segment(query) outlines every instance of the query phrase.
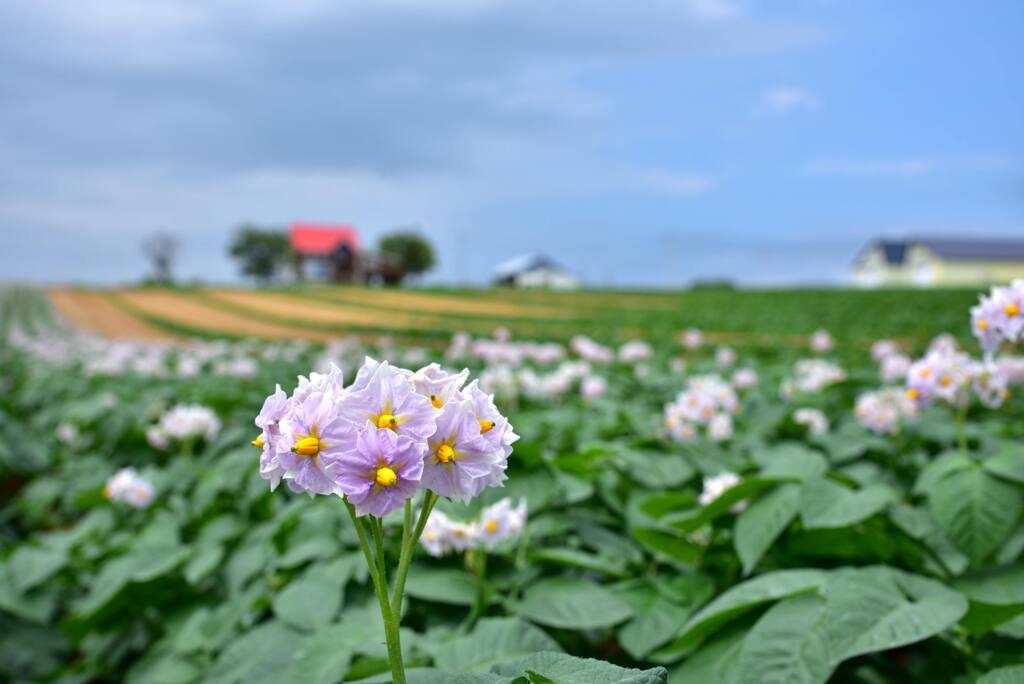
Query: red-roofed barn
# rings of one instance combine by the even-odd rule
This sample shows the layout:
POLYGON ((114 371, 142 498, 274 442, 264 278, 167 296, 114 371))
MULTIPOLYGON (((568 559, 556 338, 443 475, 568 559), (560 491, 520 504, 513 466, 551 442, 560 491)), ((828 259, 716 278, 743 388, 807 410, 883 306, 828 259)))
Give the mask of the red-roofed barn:
POLYGON ((289 225, 289 240, 291 248, 295 255, 295 275, 298 280, 318 280, 338 282, 352 282, 361 280, 360 263, 361 259, 359 235, 355 227, 347 224, 336 224, 296 222, 289 225))

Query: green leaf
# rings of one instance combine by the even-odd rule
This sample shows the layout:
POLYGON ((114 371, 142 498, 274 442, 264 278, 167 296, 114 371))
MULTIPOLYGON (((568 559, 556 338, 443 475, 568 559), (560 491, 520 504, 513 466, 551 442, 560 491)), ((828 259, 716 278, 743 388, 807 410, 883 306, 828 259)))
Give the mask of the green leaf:
POLYGON ((935 482, 931 489, 929 497, 929 507, 934 517, 956 546, 975 562, 979 563, 1000 547, 1014 529, 1021 512, 1022 498, 1019 489, 988 474, 973 462, 967 466, 951 470, 935 482))
POLYGON ((1024 449, 1016 445, 1012 445, 1005 448, 995 455, 983 461, 982 466, 986 471, 998 477, 1020 483, 1024 483, 1024 449))
POLYGON ((531 561, 540 562, 548 562, 560 565, 585 569, 615 577, 625 577, 629 575, 622 560, 592 554, 576 549, 565 547, 559 548, 546 548, 530 552, 529 557, 531 561))
POLYGON ((669 562, 686 565, 691 564, 701 557, 702 547, 683 538, 677 534, 650 528, 634 528, 632 532, 633 537, 643 546, 655 555, 669 562))
POLYGON ((695 607, 696 601, 680 603, 674 600, 675 593, 664 589, 660 590, 654 583, 647 581, 629 581, 613 587, 617 594, 623 598, 632 610, 635 617, 619 628, 618 633, 619 640, 624 649, 637 660, 641 660, 648 654, 671 639, 684 623, 695 607))
POLYGON ((424 566, 410 567, 405 594, 420 600, 457 605, 472 606, 476 602, 477 590, 475 578, 466 571, 447 568, 441 569, 424 566))
POLYGON ((628 604, 612 592, 588 580, 563 577, 544 578, 527 588, 522 599, 514 608, 517 612, 531 621, 550 626, 568 629, 588 629, 612 626, 633 616, 628 604))
POLYGON ((703 643, 699 649, 691 655, 678 667, 670 673, 669 681, 673 684, 687 684, 727 682, 735 666, 740 649, 748 630, 745 625, 739 624, 724 629, 703 643))
POLYGON ((335 624, 319 628, 302 643, 285 675, 280 678, 281 682, 300 682, 304 684, 333 684, 340 681, 348 669, 353 655, 352 650, 345 647, 351 631, 350 625, 335 624))
POLYGON ((961 623, 974 635, 981 635, 1024 612, 1024 564, 1020 563, 1015 565, 983 569, 958 578, 953 582, 953 586, 970 600, 970 610, 961 623))
POLYGON ((1024 562, 1008 566, 989 568, 972 572, 953 581, 953 587, 972 600, 997 605, 1010 605, 1024 603, 1024 562))
POLYGON ((336 616, 341 606, 342 594, 342 586, 339 580, 308 573, 304 577, 293 581, 275 596, 273 603, 274 614, 287 624, 303 630, 312 631, 329 622, 336 616))
POLYGON ((754 477, 745 479, 735 486, 727 490, 708 505, 665 518, 665 522, 685 533, 693 531, 710 522, 719 516, 729 512, 732 507, 739 502, 752 497, 764 489, 771 487, 780 482, 779 479, 754 477))
POLYGON ((1024 684, 1024 665, 1013 665, 995 669, 988 672, 976 680, 976 684, 1024 684))
POLYGON ((624 668, 598 660, 579 658, 559 653, 540 652, 523 659, 498 665, 492 668, 492 672, 513 677, 528 672, 532 681, 550 681, 559 684, 667 684, 667 673, 662 667, 645 670, 624 668), (536 675, 545 678, 540 680, 532 679, 536 675))
POLYGON ((728 684, 817 684, 827 681, 834 668, 825 629, 826 611, 825 602, 820 596, 812 594, 790 598, 776 604, 762 616, 744 638, 727 680, 728 684))
POLYGON ((742 563, 744 574, 749 574, 773 543, 791 523, 798 511, 800 499, 800 487, 794 484, 785 484, 761 497, 739 515, 735 524, 734 545, 742 563))
POLYGON ((819 452, 797 443, 785 443, 763 451, 755 451, 753 455, 754 460, 762 467, 761 476, 771 478, 805 480, 821 476, 827 471, 828 464, 824 456, 819 452))
POLYGON ((834 663, 859 655, 889 649, 923 640, 950 627, 967 612, 967 601, 962 595, 935 581, 883 566, 838 570, 832 574, 823 590, 827 606, 826 625, 830 652, 834 663))
POLYGON ((439 669, 452 671, 483 671, 500 662, 527 656, 538 651, 561 651, 559 645, 541 629, 518 618, 488 618, 480 621, 471 634, 456 638, 442 646, 434 655, 435 663, 439 669))
POLYGON ((289 628, 279 621, 270 621, 256 627, 228 645, 213 664, 204 677, 204 684, 258 684, 288 681, 286 676, 303 642, 302 634, 289 628))
POLYGON ((200 547, 192 558, 186 565, 184 571, 185 578, 188 583, 194 585, 198 583, 217 568, 224 556, 224 550, 222 546, 217 544, 200 547))
POLYGON ((11 576, 14 581, 17 591, 24 592, 46 581, 63 568, 67 562, 67 552, 63 545, 53 545, 40 547, 25 545, 20 546, 14 553, 7 562, 11 576))
POLYGON ((889 488, 882 485, 873 485, 857 490, 852 490, 824 477, 820 477, 805 481, 801 489, 800 511, 803 524, 806 529, 823 528, 837 528, 846 527, 865 520, 880 511, 894 499, 892 492, 889 488))
POLYGON ((679 645, 694 643, 737 617, 762 604, 820 588, 827 579, 827 572, 814 569, 795 569, 773 572, 758 576, 732 587, 720 595, 691 618, 673 643, 679 645))

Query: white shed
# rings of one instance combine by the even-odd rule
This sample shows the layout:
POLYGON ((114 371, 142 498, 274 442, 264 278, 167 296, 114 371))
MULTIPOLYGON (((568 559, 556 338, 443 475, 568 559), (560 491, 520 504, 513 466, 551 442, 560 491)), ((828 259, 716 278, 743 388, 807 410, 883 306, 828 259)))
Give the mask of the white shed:
POLYGON ((499 265, 494 272, 494 284, 499 285, 526 288, 576 289, 582 285, 580 279, 567 271, 551 259, 538 253, 532 253, 519 256, 508 260, 499 265))

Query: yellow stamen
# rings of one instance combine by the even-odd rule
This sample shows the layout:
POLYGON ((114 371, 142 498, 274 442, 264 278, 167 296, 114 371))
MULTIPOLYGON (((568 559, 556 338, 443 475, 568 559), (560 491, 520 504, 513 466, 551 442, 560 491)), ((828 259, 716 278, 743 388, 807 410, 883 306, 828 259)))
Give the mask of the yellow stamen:
POLYGON ((251 444, 256 447, 262 449, 265 444, 262 434, 259 434, 256 439, 252 440, 251 444))
POLYGON ((943 375, 940 379, 940 383, 944 386, 949 386, 952 382, 952 378, 948 375, 943 375))
POLYGON ((1011 316, 1012 317, 1020 314, 1020 306, 1015 303, 1011 303, 1006 305, 1004 310, 1007 316, 1011 316))
POLYGON ((103 488, 103 494, 104 498, 110 499, 111 497, 111 491, 109 486, 105 485, 103 488))
POLYGON ((926 367, 920 370, 920 376, 923 378, 928 378, 931 374, 931 369, 926 367))
POLYGON ((459 528, 455 528, 452 533, 457 537, 461 537, 465 536, 465 533, 463 529, 459 528))
POLYGON ((316 456, 319 452, 321 445, 320 440, 316 437, 310 436, 298 440, 292 448, 292 452, 297 454, 300 456, 316 456))
POLYGON ((436 451, 437 458, 442 463, 447 464, 456 459, 455 450, 449 444, 441 444, 436 451))
POLYGON ((397 474, 389 467, 385 466, 379 468, 376 470, 375 479, 380 486, 389 487, 397 485, 398 481, 397 474))
POLYGON ((495 426, 495 422, 489 420, 479 419, 480 429, 480 433, 484 434, 490 431, 495 426))
POLYGON ((979 319, 977 323, 977 326, 979 330, 986 330, 988 326, 988 325, 987 321, 983 319, 979 319))
POLYGON ((433 407, 439 409, 443 408, 443 403, 441 399, 436 395, 431 394, 429 398, 433 407))
POLYGON ((433 532, 431 531, 426 531, 424 535, 427 541, 431 541, 433 540, 435 536, 433 532))
POLYGON ((492 520, 488 520, 485 525, 486 532, 493 533, 497 532, 498 528, 496 521, 492 520))
POLYGON ((397 427, 397 419, 394 415, 388 414, 382 414, 377 419, 376 424, 378 428, 383 429, 387 428, 394 429, 397 427))
POLYGON ((914 400, 918 399, 921 393, 915 388, 908 389, 906 394, 909 399, 914 400))

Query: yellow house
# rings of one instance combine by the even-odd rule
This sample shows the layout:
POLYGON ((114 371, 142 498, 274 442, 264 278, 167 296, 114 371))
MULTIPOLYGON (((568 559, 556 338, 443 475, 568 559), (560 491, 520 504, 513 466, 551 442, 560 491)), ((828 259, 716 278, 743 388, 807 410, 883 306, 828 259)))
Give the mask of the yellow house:
POLYGON ((888 287, 939 287, 982 286, 1007 282, 1017 278, 1024 278, 1024 239, 983 240, 977 239, 920 238, 903 240, 878 240, 868 245, 853 262, 852 279, 855 286, 867 288, 888 287))

